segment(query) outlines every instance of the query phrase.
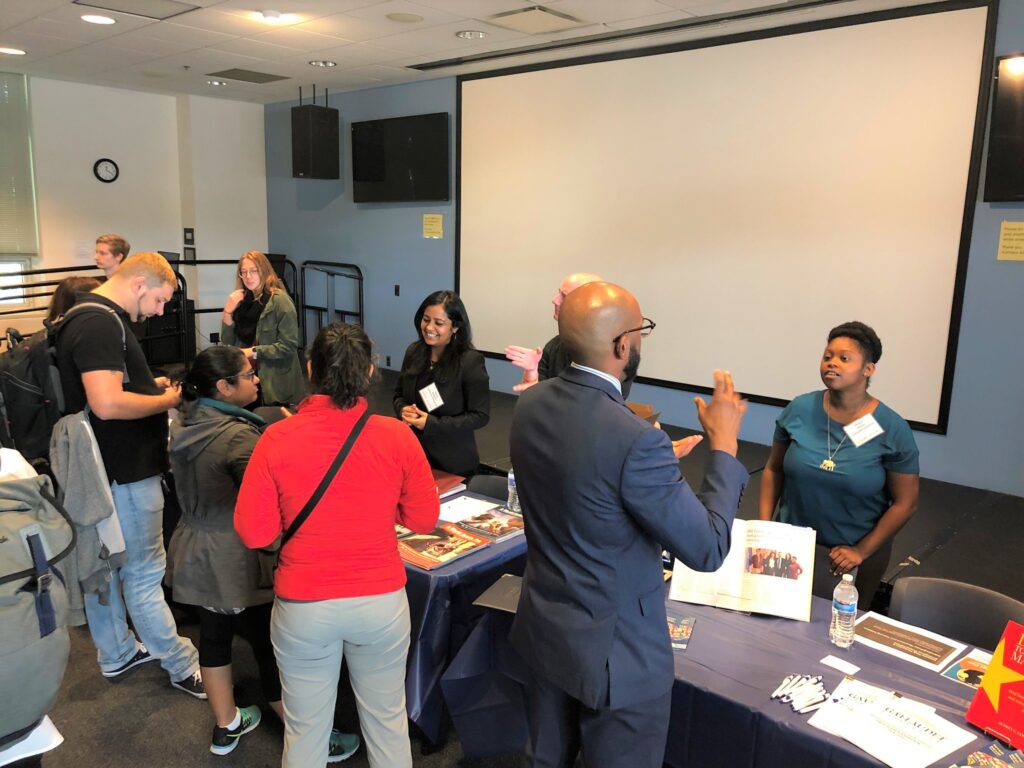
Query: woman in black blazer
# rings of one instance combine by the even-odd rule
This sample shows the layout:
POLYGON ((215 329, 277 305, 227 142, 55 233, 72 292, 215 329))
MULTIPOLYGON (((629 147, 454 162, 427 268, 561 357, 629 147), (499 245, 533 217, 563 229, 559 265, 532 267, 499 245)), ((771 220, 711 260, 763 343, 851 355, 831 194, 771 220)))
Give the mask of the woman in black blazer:
POLYGON ((473 432, 489 422, 489 379, 482 355, 473 348, 469 318, 461 299, 453 291, 437 291, 423 300, 414 318, 414 325, 420 337, 406 349, 393 400, 396 415, 412 427, 421 444, 432 467, 455 474, 466 476, 474 474, 479 464, 479 457, 473 432))

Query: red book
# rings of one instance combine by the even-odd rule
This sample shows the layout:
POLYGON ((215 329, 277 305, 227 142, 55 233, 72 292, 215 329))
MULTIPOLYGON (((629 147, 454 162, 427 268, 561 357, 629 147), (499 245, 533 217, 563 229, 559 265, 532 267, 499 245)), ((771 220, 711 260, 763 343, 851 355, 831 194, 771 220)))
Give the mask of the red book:
POLYGON ((1003 633, 979 688, 967 712, 966 720, 1015 748, 1024 748, 1024 626, 1010 621, 1003 633))
POLYGON ((465 477, 449 473, 436 469, 432 469, 432 474, 434 478, 439 497, 443 498, 454 493, 465 489, 465 477))

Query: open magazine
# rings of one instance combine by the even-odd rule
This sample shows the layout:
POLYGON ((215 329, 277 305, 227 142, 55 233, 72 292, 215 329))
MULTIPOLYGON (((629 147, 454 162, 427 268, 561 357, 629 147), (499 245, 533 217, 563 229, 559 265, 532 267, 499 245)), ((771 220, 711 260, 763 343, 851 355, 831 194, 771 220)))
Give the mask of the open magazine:
POLYGON ((459 558, 493 542, 502 541, 525 532, 522 516, 501 506, 466 497, 461 497, 446 504, 449 508, 442 511, 441 523, 429 534, 417 534, 402 526, 397 526, 399 555, 407 562, 425 569, 430 570, 459 558))
POLYGON ((814 530, 771 521, 733 521, 731 548, 722 566, 714 573, 695 572, 676 559, 669 595, 670 599, 748 612, 768 614, 805 621, 810 621, 812 579, 816 534, 814 530))

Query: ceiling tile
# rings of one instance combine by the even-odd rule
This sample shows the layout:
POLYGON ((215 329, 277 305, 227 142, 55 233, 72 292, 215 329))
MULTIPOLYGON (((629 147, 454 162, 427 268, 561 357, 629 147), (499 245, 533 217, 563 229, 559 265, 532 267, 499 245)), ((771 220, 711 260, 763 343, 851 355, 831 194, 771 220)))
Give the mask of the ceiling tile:
POLYGON ((128 50, 149 54, 153 57, 163 57, 185 52, 200 46, 193 44, 182 44, 159 39, 147 36, 144 29, 137 32, 132 32, 120 35, 110 40, 109 44, 128 50))
POLYGON ((452 23, 467 20, 457 16, 401 0, 385 2, 339 14, 329 16, 301 25, 302 29, 336 36, 359 42, 412 31, 447 23, 452 23), (409 23, 398 22, 388 19, 386 15, 395 13, 409 13, 422 16, 423 20, 419 22, 409 23))
POLYGON ((268 26, 264 23, 247 17, 219 11, 216 6, 186 13, 175 17, 171 21, 163 22, 236 36, 253 35, 265 31, 268 26))
POLYGON ((236 36, 185 26, 170 22, 158 22, 131 34, 186 46, 190 49, 215 45, 232 39, 236 36))
POLYGON ((699 16, 708 16, 745 11, 757 8, 776 6, 780 4, 777 0, 659 0, 666 5, 699 16))
POLYGON ((296 48, 278 45, 250 38, 234 38, 210 47, 213 49, 272 61, 295 56, 296 48))
MULTIPOLYGON (((415 0, 417 5, 424 6, 455 15, 483 20, 490 16, 514 10, 518 10, 535 5, 542 4, 548 6, 553 4, 549 2, 532 2, 528 0, 415 0)), ((621 0, 612 0, 612 2, 621 2, 621 0)))
POLYGON ((18 25, 37 17, 53 9, 67 4, 68 0, 4 0, 0 5, 0 31, 18 25))
POLYGON ((671 11, 672 7, 656 0, 632 0, 625 2, 618 0, 562 0, 553 6, 553 10, 573 16, 588 24, 602 23, 634 19, 671 11))
POLYGON ((73 4, 66 4, 43 13, 39 17, 46 20, 69 23, 91 32, 95 30, 108 31, 115 34, 128 30, 135 29, 157 23, 156 20, 119 12, 109 11, 88 6, 73 4), (82 21, 81 16, 90 14, 101 15, 114 19, 116 23, 112 25, 98 25, 82 21))
POLYGON ((353 41, 344 38, 306 31, 297 27, 284 27, 269 32, 249 37, 253 40, 306 52, 312 52, 330 48, 334 48, 353 41))
MULTIPOLYGON (((345 68, 392 62, 406 55, 399 50, 393 50, 374 45, 363 43, 356 43, 338 47, 316 51, 316 58, 335 61, 339 68, 345 68)), ((283 60, 289 63, 301 64, 308 67, 308 62, 310 58, 309 54, 295 55, 293 51, 291 56, 283 60)))
POLYGON ((463 41, 455 37, 455 33, 466 28, 465 21, 457 22, 403 33, 380 38, 376 42, 381 45, 403 51, 410 55, 422 55, 450 49, 467 48, 477 43, 483 42, 492 47, 503 41, 516 41, 522 45, 531 44, 538 39, 528 35, 476 22, 473 28, 488 32, 484 41, 463 41))
POLYGON ((42 35, 22 30, 22 27, 0 33, 0 45, 18 48, 26 51, 26 56, 13 57, 3 56, 4 66, 8 62, 16 59, 24 61, 32 61, 77 48, 84 44, 80 41, 71 40, 64 38, 42 35))

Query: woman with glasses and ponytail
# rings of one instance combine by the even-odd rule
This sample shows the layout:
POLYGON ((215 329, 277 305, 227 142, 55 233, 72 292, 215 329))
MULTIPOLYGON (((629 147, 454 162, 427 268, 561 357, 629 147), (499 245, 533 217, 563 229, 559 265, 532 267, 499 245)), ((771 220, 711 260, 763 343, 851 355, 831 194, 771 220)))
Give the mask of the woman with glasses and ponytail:
POLYGON ((264 405, 289 405, 298 403, 306 395, 306 384, 299 355, 298 321, 295 307, 265 254, 250 250, 239 259, 236 288, 228 297, 222 313, 221 336, 222 343, 240 347, 247 358, 256 362, 261 382, 262 401, 264 405))
POLYGON ((225 755, 236 747, 240 736, 256 727, 262 719, 259 706, 236 707, 232 686, 232 638, 237 632, 251 644, 259 668, 264 694, 271 707, 281 716, 281 689, 269 633, 273 594, 269 583, 261 584, 258 554, 246 549, 233 529, 234 504, 247 463, 261 433, 264 421, 244 408, 256 399, 259 380, 242 351, 238 347, 219 346, 200 351, 182 383, 182 407, 171 429, 170 458, 182 515, 169 543, 166 582, 171 588, 175 602, 197 606, 200 618, 199 658, 205 689, 216 720, 209 751, 225 755))

